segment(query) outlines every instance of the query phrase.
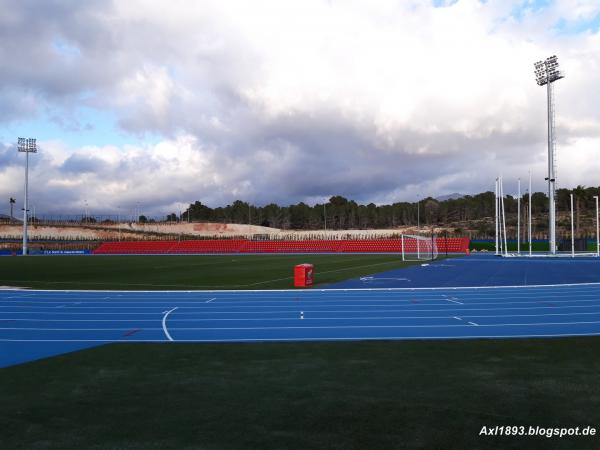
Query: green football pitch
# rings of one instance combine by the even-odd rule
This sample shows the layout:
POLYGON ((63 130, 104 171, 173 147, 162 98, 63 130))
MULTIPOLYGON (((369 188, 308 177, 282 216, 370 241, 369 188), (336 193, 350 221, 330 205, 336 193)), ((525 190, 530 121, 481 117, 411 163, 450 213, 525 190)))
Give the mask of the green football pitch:
POLYGON ((114 344, 0 370, 1 424, 0 449, 394 449, 415 448, 456 449, 537 449, 598 449, 598 436, 553 438, 480 435, 482 427, 540 427, 544 429, 568 427, 600 427, 600 338, 494 340, 220 344, 114 344))
POLYGON ((200 289, 280 289, 293 287, 293 266, 300 263, 311 263, 315 265, 315 280, 316 286, 424 262, 403 262, 398 254, 294 255, 266 255, 244 255, 210 256, 200 255, 178 256, 149 255, 139 256, 56 256, 0 257, 0 285, 47 289, 193 290, 200 289))

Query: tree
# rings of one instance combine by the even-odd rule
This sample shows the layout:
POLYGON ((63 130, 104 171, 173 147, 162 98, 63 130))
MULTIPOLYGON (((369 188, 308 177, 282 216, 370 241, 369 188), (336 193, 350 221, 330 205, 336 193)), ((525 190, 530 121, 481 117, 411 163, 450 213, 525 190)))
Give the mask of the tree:
POLYGON ((585 186, 579 185, 574 189, 573 188, 573 193, 575 198, 576 210, 576 216, 575 233, 577 237, 579 235, 580 215, 580 204, 582 201, 585 202, 587 195, 587 191, 585 186))

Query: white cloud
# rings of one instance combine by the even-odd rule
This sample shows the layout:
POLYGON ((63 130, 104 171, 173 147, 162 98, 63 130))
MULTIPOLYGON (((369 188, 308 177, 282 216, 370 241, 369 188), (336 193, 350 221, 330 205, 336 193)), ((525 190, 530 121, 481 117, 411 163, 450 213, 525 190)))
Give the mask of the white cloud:
MULTIPOLYGON (((46 60, 42 73, 25 76, 19 64, 0 76, 4 86, 0 98, 8 98, 21 90, 37 97, 13 112, 9 104, 0 109, 0 119, 25 115, 37 104, 68 111, 84 95, 86 105, 115 114, 124 130, 135 135, 151 132, 165 137, 157 145, 116 146, 72 148, 59 142, 45 142, 45 158, 35 167, 34 177, 56 197, 64 198, 66 210, 94 197, 97 207, 113 211, 117 203, 143 202, 163 211, 197 199, 214 206, 240 198, 260 202, 293 202, 340 194, 366 201, 396 201, 451 192, 476 192, 490 187, 497 172, 525 177, 531 167, 540 189, 545 165, 545 92, 534 83, 533 62, 557 53, 567 76, 556 85, 557 122, 561 184, 596 184, 600 161, 595 155, 600 121, 600 95, 595 87, 600 76, 600 33, 591 31, 569 34, 557 29, 562 24, 579 24, 600 11, 597 1, 561 0, 541 9, 524 2, 461 0, 438 9, 425 1, 379 2, 310 0, 298 1, 206 1, 200 2, 135 0, 124 2, 89 2, 53 9, 34 22, 40 30, 38 41, 25 33, 10 37, 10 44, 0 44, 7 57, 15 50, 24 61, 37 56, 46 60), (69 50, 67 60, 55 46, 69 50)), ((0 180, 13 182, 13 169, 0 170, 0 180)), ((11 23, 18 31, 20 13, 15 13, 11 23)), ((15 2, 17 11, 27 7, 15 2)))

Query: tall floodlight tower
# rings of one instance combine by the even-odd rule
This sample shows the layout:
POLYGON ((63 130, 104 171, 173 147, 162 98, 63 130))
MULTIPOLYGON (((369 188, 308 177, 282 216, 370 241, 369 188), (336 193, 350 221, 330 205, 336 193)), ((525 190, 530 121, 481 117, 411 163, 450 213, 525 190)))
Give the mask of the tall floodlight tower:
POLYGON ((29 153, 37 153, 36 139, 26 138, 18 138, 18 152, 24 152, 26 155, 25 178, 25 193, 24 198, 23 221, 23 250, 22 248, 23 255, 27 255, 28 251, 27 247, 28 243, 27 225, 28 213, 28 179, 29 153))
POLYGON ((553 82, 565 77, 558 69, 558 62, 555 55, 548 58, 544 61, 539 61, 534 64, 535 69, 536 81, 538 85, 547 87, 548 145, 548 176, 546 179, 548 183, 549 211, 549 246, 551 255, 556 253, 555 203, 555 186, 556 178, 555 155, 555 140, 554 133, 555 129, 554 122, 555 118, 553 92, 553 82))

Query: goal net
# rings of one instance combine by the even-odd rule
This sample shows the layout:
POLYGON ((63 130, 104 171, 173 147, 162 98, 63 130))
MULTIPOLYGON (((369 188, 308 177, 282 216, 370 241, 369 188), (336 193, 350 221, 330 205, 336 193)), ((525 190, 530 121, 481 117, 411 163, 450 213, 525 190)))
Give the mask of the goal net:
POLYGON ((413 235, 401 235, 402 245, 402 260, 406 261, 415 260, 429 260, 436 259, 438 255, 437 245, 435 237, 429 237, 413 235))

